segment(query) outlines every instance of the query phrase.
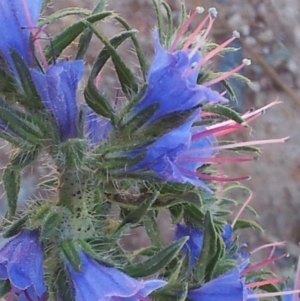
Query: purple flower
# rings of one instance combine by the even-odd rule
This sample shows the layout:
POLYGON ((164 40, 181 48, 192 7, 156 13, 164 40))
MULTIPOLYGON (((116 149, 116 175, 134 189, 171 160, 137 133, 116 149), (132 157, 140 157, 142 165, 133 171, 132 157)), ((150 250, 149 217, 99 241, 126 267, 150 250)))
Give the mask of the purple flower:
POLYGON ((43 253, 41 245, 39 241, 39 234, 37 230, 32 231, 24 230, 12 238, 4 241, 0 249, 0 279, 4 280, 8 279, 12 288, 12 292, 24 299, 38 300, 45 294, 46 290, 43 279, 43 253))
POLYGON ((182 248, 182 252, 188 254, 189 256, 189 268, 193 268, 199 257, 202 249, 203 243, 203 238, 204 232, 202 229, 198 228, 194 228, 190 227, 185 224, 177 224, 175 229, 174 240, 176 241, 180 239, 185 236, 189 236, 189 238, 186 242, 182 248))
POLYGON ((34 69, 31 69, 31 74, 38 92, 47 110, 52 113, 56 122, 59 132, 61 141, 64 141, 70 138, 76 138, 78 134, 77 124, 78 114, 78 110, 76 100, 76 94, 78 83, 82 76, 84 67, 83 65, 83 61, 75 60, 77 61, 62 61, 52 65, 48 68, 44 74, 34 69))
POLYGON ((137 280, 114 268, 99 264, 91 257, 82 251, 80 251, 81 269, 79 272, 75 271, 71 264, 66 260, 66 264, 73 287, 76 301, 121 301, 137 301, 147 296, 152 292, 165 285, 167 283, 162 280, 137 280))
POLYGON ((187 297, 192 300, 197 301, 240 301, 247 300, 247 296, 248 292, 245 283, 245 279, 240 277, 239 267, 231 271, 216 278, 206 283, 200 287, 195 289, 191 289, 188 293, 187 297))
POLYGON ((31 30, 36 26, 40 12, 43 0, 14 0, 12 1, 0 1, 0 13, 1 17, 0 22, 0 26, 1 30, 0 35, 0 55, 5 59, 14 75, 16 75, 15 67, 11 57, 10 50, 14 49, 24 60, 29 67, 33 59, 32 48, 31 49, 30 36, 31 30))

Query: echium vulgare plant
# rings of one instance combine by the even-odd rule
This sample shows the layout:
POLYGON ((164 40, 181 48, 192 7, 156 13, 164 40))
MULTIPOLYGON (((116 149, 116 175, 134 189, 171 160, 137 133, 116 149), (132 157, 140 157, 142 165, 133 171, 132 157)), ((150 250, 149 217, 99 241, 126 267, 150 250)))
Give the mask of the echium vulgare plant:
POLYGON ((231 75, 246 80, 235 73, 251 62, 246 59, 236 69, 223 73, 210 71, 206 63, 216 55, 232 49, 228 45, 240 35, 234 31, 232 38, 220 45, 207 43, 207 37, 217 15, 216 9, 211 7, 202 19, 203 8, 197 8, 188 15, 183 4, 181 24, 175 29, 172 20, 172 12, 167 3, 152 1, 159 21, 152 37, 155 50, 154 58, 148 62, 134 31, 121 16, 105 9, 105 1, 101 0, 92 11, 81 8, 68 8, 45 17, 46 0, 0 0, 0 137, 12 144, 11 154, 2 179, 9 207, 1 223, 0 271, 0 297, 6 300, 121 301, 149 300, 236 301, 267 299, 298 300, 299 271, 295 281, 295 290, 289 291, 284 287, 283 280, 265 268, 281 257, 273 257, 273 250, 279 243, 261 246, 250 253, 240 241, 235 231, 241 228, 260 227, 253 220, 240 220, 240 212, 248 205, 251 195, 234 219, 228 206, 241 203, 230 198, 233 188, 245 189, 238 182, 249 176, 223 176, 222 163, 227 162, 234 164, 255 160, 259 144, 284 142, 284 139, 243 142, 231 142, 221 138, 231 132, 250 129, 250 123, 279 101, 241 115, 228 106, 229 97, 235 96, 227 80, 231 75), (53 165, 55 171, 44 184, 52 193, 48 199, 29 200, 25 207, 19 208, 17 203, 23 169, 42 156, 53 165), (110 59, 120 86, 118 93, 126 101, 116 104, 101 93, 100 73, 110 59), (129 251, 123 248, 120 240, 128 230, 143 225, 152 244, 146 248, 129 251), (159 230, 156 217, 163 207, 168 210, 175 229, 173 242, 166 243, 159 230), (132 42, 140 69, 137 76, 118 53, 118 46, 128 39, 132 42), (47 25, 69 15, 77 16, 78 20, 52 38, 47 30, 47 25), (99 39, 103 45, 91 66, 85 66, 84 60, 92 37, 99 39), (110 18, 123 28, 116 36, 108 37, 100 30, 98 24, 110 18), (272 249, 269 258, 254 264, 251 255, 255 252, 268 247, 272 249), (65 59, 61 53, 76 39, 77 43, 74 59, 65 59), (79 81, 85 82, 82 98, 77 100, 79 81), (216 82, 224 86, 224 94, 213 89, 216 82), (110 214, 112 204, 119 209, 115 215, 110 214), (83 81, 84 69, 90 70, 87 79, 83 81), (199 20, 198 25, 190 32, 191 24, 199 20))

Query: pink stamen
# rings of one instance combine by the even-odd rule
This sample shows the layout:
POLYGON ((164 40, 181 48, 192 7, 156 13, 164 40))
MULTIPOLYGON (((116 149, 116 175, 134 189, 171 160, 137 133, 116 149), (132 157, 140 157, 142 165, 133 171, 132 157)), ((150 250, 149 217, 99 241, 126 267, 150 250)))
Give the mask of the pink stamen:
POLYGON ((290 291, 286 291, 270 293, 262 293, 254 294, 250 294, 246 297, 249 299, 254 298, 263 298, 274 297, 288 295, 295 294, 299 294, 300 292, 300 290, 292 290, 290 291))
POLYGON ((283 246, 285 245, 285 241, 280 241, 282 242, 277 242, 266 244, 256 248, 250 252, 251 255, 257 252, 266 248, 279 246, 283 246))
POLYGON ((240 217, 245 208, 247 207, 251 200, 253 195, 253 194, 252 192, 246 201, 240 209, 233 221, 231 225, 232 228, 234 228, 234 224, 235 225, 237 221, 240 217))
POLYGON ((221 127, 208 129, 207 127, 207 129, 203 131, 192 135, 192 139, 191 137, 192 142, 198 140, 199 140, 205 137, 212 135, 216 135, 219 131, 231 129, 237 130, 235 129, 240 129, 245 128, 241 125, 236 123, 233 125, 226 125, 221 127))
POLYGON ((285 255, 287 254, 283 254, 272 258, 270 258, 258 263, 246 268, 242 271, 241 276, 242 276, 250 272, 255 270, 260 269, 268 265, 269 264, 279 260, 287 256, 285 255))
POLYGON ((223 150, 235 148, 240 147, 250 146, 259 145, 271 144, 278 143, 284 143, 290 137, 283 137, 285 138, 275 139, 263 140, 259 140, 253 141, 236 143, 225 145, 218 146, 207 148, 199 149, 199 151, 216 150, 223 150))
POLYGON ((243 60, 243 63, 238 66, 230 71, 222 73, 219 77, 216 78, 202 84, 203 86, 207 86, 207 87, 217 83, 228 78, 232 75, 236 73, 241 70, 244 66, 248 66, 249 65, 249 61, 247 60, 243 60))
MULTIPOLYGON (((210 20, 212 15, 208 14, 207 15, 200 23, 194 31, 189 37, 188 39, 185 43, 182 48, 182 50, 187 50, 189 46, 190 46, 203 27, 209 18, 210 20)), ((198 46, 197 50, 200 47, 198 46)), ((191 57, 191 56, 192 55, 188 56, 191 57)), ((197 44, 198 45, 198 42, 197 44)))
POLYGON ((284 282, 286 280, 283 278, 272 278, 274 279, 270 279, 262 281, 254 282, 255 283, 250 283, 246 284, 247 289, 248 288, 251 288, 258 287, 270 284, 276 284, 284 282))
POLYGON ((193 66, 184 73, 184 76, 188 77, 189 76, 196 70, 197 70, 205 63, 218 53, 233 41, 240 36, 238 32, 234 32, 233 36, 231 38, 224 42, 220 45, 210 52, 203 58, 194 66, 193 66))
POLYGON ((192 171, 182 167, 178 167, 179 170, 184 173, 188 175, 194 176, 199 178, 200 179, 215 181, 226 182, 230 182, 237 181, 246 180, 250 178, 249 176, 233 177, 232 178, 228 177, 223 177, 213 176, 192 171))
MULTIPOLYGON (((268 109, 277 104, 281 103, 281 102, 277 100, 263 107, 253 111, 250 111, 241 116, 243 117, 242 118, 249 122, 248 119, 249 118, 253 116, 257 116, 256 118, 266 111, 268 109)), ((208 130, 214 128, 223 127, 221 126, 236 124, 236 122, 232 120, 229 120, 210 126, 207 127, 208 130)))
POLYGON ((276 248, 277 247, 273 246, 268 257, 268 259, 272 258, 275 252, 276 248))
POLYGON ((178 43, 180 39, 183 35, 184 33, 188 28, 190 24, 195 17, 198 13, 196 9, 191 15, 184 23, 176 35, 176 36, 169 49, 170 52, 173 52, 178 44, 178 43))
POLYGON ((204 162, 221 163, 225 163, 229 162, 232 163, 243 162, 247 162, 255 160, 255 158, 251 157, 244 158, 232 157, 178 157, 180 158, 176 159, 176 162, 204 162))
POLYGON ((31 29, 32 36, 35 37, 34 42, 40 55, 41 60, 44 67, 47 68, 48 66, 48 64, 41 45, 40 42, 36 37, 38 31, 33 24, 31 19, 29 10, 28 9, 27 4, 25 0, 22 0, 22 5, 25 13, 26 19, 31 29))

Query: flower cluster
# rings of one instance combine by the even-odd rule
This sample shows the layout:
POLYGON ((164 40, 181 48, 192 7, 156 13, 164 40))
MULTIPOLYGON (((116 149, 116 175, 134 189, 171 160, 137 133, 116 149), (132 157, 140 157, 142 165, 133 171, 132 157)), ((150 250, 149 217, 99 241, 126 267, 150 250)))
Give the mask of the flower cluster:
MULTIPOLYGON (((164 2, 169 20, 169 32, 164 36, 160 27, 154 33, 155 54, 148 70, 139 44, 127 22, 112 12, 104 10, 104 1, 100 1, 92 12, 77 8, 61 11, 39 20, 43 7, 43 0, 2 0, 0 4, 1 21, 0 32, 0 136, 12 144, 13 149, 3 175, 3 181, 8 201, 8 213, 1 225, 2 239, 0 250, 0 298, 33 301, 59 300, 102 301, 174 300, 213 301, 251 301, 279 296, 294 298, 299 291, 296 282, 294 291, 278 291, 276 284, 283 280, 274 276, 267 278, 264 273, 252 274, 280 258, 271 256, 265 261, 255 264, 250 263, 250 255, 238 241, 235 231, 238 227, 238 217, 230 224, 229 219, 221 218, 225 199, 223 183, 244 180, 249 176, 225 177, 219 166, 225 162, 237 163, 255 160, 255 156, 223 156, 221 150, 244 150, 258 152, 254 145, 283 142, 287 138, 259 141, 223 143, 218 138, 238 130, 244 130, 267 109, 280 102, 276 101, 262 108, 241 115, 227 106, 229 100, 213 89, 216 83, 223 83, 251 61, 246 59, 235 69, 202 80, 200 76, 209 60, 224 50, 239 34, 235 31, 232 37, 219 46, 206 44, 206 40, 218 13, 212 7, 193 32, 188 33, 189 26, 204 9, 198 7, 183 23, 173 36, 170 7, 164 2), (55 175, 43 184, 55 192, 54 199, 44 198, 26 203, 26 208, 19 208, 17 204, 23 169, 31 164, 41 154, 46 154, 54 166, 55 175), (111 58, 120 82, 121 92, 128 101, 118 110, 98 90, 96 83, 106 61, 111 58), (146 81, 141 88, 131 70, 124 62, 116 49, 127 37, 132 39, 146 81), (93 34, 105 44, 96 58, 83 93, 84 102, 77 100, 79 82, 83 79, 85 68, 84 58, 93 34), (152 246, 130 252, 123 247, 121 242, 127 230, 144 225, 152 246), (156 216, 163 206, 168 209, 176 226, 174 241, 167 246, 157 230, 156 216), (47 31, 47 24, 67 15, 86 16, 51 39, 47 31), (111 17, 126 29, 109 40, 94 24, 111 17), (60 53, 80 35, 76 59, 64 59, 60 53), (113 203, 119 207, 116 219, 112 217, 109 210, 113 203), (262 292, 267 285, 272 285, 274 292, 262 292)), ((153 1, 160 21, 161 11, 157 1, 153 1)))

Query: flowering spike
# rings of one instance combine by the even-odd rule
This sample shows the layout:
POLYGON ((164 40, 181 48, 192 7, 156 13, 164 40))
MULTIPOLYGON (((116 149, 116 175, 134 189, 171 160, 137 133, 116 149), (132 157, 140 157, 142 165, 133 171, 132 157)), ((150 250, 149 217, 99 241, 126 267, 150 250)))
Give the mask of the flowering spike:
POLYGON ((256 248, 250 252, 251 255, 254 254, 259 251, 266 248, 279 246, 283 246, 285 245, 285 241, 280 241, 282 242, 277 242, 266 244, 263 245, 256 248))

